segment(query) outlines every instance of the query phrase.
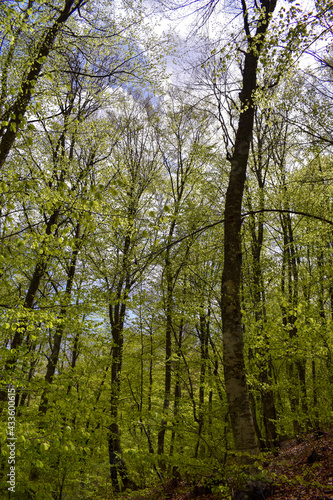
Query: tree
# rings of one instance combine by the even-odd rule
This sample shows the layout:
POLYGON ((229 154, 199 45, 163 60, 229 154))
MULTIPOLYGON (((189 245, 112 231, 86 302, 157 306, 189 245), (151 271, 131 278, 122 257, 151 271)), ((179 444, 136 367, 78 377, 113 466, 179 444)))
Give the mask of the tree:
POLYGON ((64 5, 59 8, 55 7, 49 8, 47 14, 40 12, 40 6, 33 1, 29 1, 25 7, 15 6, 15 1, 10 5, 1 5, 1 12, 5 25, 5 30, 2 43, 5 48, 3 53, 0 106, 1 119, 0 138, 0 169, 1 169, 12 147, 21 127, 25 124, 25 116, 43 66, 49 56, 58 33, 71 16, 85 6, 88 0, 66 0, 64 5), (38 17, 41 27, 38 41, 34 40, 31 47, 31 40, 28 40, 28 46, 24 47, 28 56, 25 62, 25 71, 20 70, 22 75, 15 92, 12 86, 11 91, 15 98, 8 97, 8 87, 12 80, 11 70, 13 70, 13 63, 22 50, 21 45, 26 43, 27 33, 37 31, 34 23, 38 17), (12 25, 12 15, 15 20, 12 25))
POLYGON ((240 294, 241 264, 241 238, 242 204, 247 165, 253 131, 254 111, 255 102, 253 97, 257 87, 258 61, 263 47, 271 16, 276 6, 276 1, 260 1, 261 8, 255 26, 255 32, 251 34, 248 8, 243 0, 242 5, 242 12, 247 45, 245 54, 240 97, 240 112, 232 156, 230 157, 231 168, 228 188, 226 195, 224 219, 224 265, 222 279, 221 301, 223 328, 223 359, 226 389, 232 426, 236 449, 241 452, 252 454, 258 454, 258 447, 249 404, 246 382, 243 348, 240 294))

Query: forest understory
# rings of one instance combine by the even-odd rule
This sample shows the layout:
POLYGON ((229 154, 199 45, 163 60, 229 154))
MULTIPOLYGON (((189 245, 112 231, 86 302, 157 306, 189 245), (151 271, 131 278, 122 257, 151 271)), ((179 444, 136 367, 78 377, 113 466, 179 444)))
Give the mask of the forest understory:
POLYGON ((193 499, 210 500, 259 500, 263 499, 280 500, 333 500, 333 427, 323 430, 318 431, 294 438, 281 441, 279 451, 267 454, 262 463, 262 474, 260 479, 247 480, 243 479, 243 486, 239 477, 230 477, 223 485, 229 489, 229 493, 213 492, 219 488, 218 484, 210 485, 208 479, 206 483, 201 480, 189 482, 173 480, 169 481, 162 486, 147 490, 128 492, 119 495, 118 500, 189 500, 193 499))

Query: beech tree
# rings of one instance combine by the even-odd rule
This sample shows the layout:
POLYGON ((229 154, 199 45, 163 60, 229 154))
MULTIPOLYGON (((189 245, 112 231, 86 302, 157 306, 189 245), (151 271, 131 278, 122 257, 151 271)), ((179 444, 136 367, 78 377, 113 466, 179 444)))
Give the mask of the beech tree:
POLYGON ((235 444, 238 451, 253 454, 258 454, 258 447, 248 398, 243 357, 243 347, 240 294, 241 260, 242 251, 241 246, 241 226, 242 204, 247 164, 253 132, 254 110, 254 94, 257 87, 257 72, 259 58, 263 47, 271 16, 276 6, 276 1, 260 1, 261 10, 255 28, 251 30, 249 22, 249 13, 246 4, 242 2, 244 25, 247 42, 240 97, 240 113, 233 151, 230 161, 231 165, 230 178, 225 200, 224 247, 224 266, 223 270, 221 304, 222 309, 225 383, 235 444))

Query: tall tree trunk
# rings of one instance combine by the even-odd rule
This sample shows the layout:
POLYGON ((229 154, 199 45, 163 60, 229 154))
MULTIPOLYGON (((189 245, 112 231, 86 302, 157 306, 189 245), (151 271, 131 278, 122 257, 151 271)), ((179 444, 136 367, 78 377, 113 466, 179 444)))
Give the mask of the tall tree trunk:
POLYGON ((210 316, 209 309, 207 316, 200 312, 200 316, 198 332, 200 341, 200 373, 199 392, 198 417, 198 436, 195 448, 194 457, 198 459, 200 443, 202 435, 204 428, 204 412, 205 392, 206 374, 208 358, 209 332, 209 314, 210 316))
MULTIPOLYGON (((171 270, 170 251, 168 248, 165 263, 166 284, 167 288, 166 293, 166 318, 165 341, 165 367, 164 390, 163 416, 158 434, 157 445, 157 451, 159 455, 164 455, 164 446, 167 421, 167 414, 170 405, 171 389, 171 379, 172 375, 171 362, 172 347, 173 311, 173 278, 171 270)), ((160 462, 160 466, 164 468, 163 458, 160 462)))
POLYGON ((111 479, 115 491, 120 491, 124 488, 129 487, 131 483, 128 476, 127 468, 122 456, 122 451, 118 418, 119 398, 120 394, 122 365, 123 359, 124 325, 128 295, 131 288, 131 284, 129 274, 130 270, 129 255, 131 240, 131 229, 130 227, 125 238, 123 252, 123 258, 119 278, 116 289, 116 299, 114 304, 109 303, 109 316, 113 343, 112 347, 111 368, 111 390, 110 397, 111 423, 109 427, 108 438, 109 459, 111 479))
POLYGON ((111 375, 111 396, 110 400, 111 412, 111 423, 109 427, 108 443, 111 480, 115 491, 121 491, 123 487, 127 489, 128 483, 128 475, 125 463, 122 457, 122 450, 120 438, 120 430, 118 422, 118 413, 121 373, 122 365, 123 343, 123 332, 122 325, 114 323, 112 330, 113 345, 112 350, 111 375))
MULTIPOLYGON (((233 154, 230 160, 231 166, 228 189, 226 194, 224 220, 224 265, 222 278, 221 301, 223 332, 223 357, 225 384, 234 441, 236 450, 245 454, 257 455, 259 451, 249 401, 245 370, 240 295, 240 284, 242 257, 241 242, 241 215, 244 186, 250 146, 253 133, 254 109, 254 94, 257 84, 257 69, 258 61, 271 15, 276 5, 276 0, 260 2, 263 10, 262 15, 258 21, 255 38, 251 38, 246 3, 242 2, 243 7, 244 27, 248 42, 248 47, 245 56, 242 84, 242 88, 240 96, 241 110, 237 129, 233 154)), ((244 462, 247 460, 244 454, 244 462)))
POLYGON ((177 201, 175 207, 175 216, 170 225, 168 236, 168 244, 165 257, 165 278, 166 286, 165 309, 166 320, 165 333, 165 366, 164 389, 163 414, 157 438, 157 452, 160 456, 159 465, 161 469, 165 469, 165 460, 161 457, 164 453, 164 446, 167 421, 167 414, 170 405, 171 391, 172 369, 171 363, 173 323, 173 300, 174 278, 172 270, 171 253, 171 246, 170 246, 176 225, 176 216, 178 215, 180 196, 177 201))

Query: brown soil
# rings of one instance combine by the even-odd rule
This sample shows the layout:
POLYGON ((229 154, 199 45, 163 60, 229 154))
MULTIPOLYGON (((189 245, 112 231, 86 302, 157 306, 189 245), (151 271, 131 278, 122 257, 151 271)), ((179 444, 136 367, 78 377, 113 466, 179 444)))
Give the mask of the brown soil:
POLYGON ((269 463, 267 470, 271 475, 275 475, 275 486, 272 494, 269 498, 273 500, 324 500, 333 499, 333 433, 331 429, 323 433, 319 433, 308 435, 300 441, 296 439, 282 443, 279 455, 269 463))

